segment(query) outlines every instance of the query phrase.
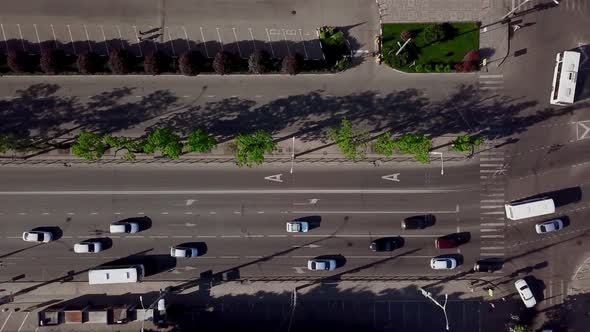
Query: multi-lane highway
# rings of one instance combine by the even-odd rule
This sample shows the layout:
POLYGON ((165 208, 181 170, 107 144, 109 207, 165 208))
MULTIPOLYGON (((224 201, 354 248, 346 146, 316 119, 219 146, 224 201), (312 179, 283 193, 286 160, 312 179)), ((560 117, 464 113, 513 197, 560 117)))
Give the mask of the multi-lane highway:
MULTIPOLYGON (((282 174, 283 169, 270 167, 254 170, 222 169, 214 170, 180 167, 172 169, 148 168, 54 168, 6 168, 2 174, 2 231, 1 235, 4 269, 0 270, 5 280, 24 274, 24 280, 48 280, 121 259, 158 261, 156 271, 148 278, 154 280, 191 279, 206 271, 220 272, 235 269, 241 277, 310 275, 305 268, 307 259, 323 255, 341 256, 344 264, 334 273, 349 273, 354 276, 441 275, 429 269, 429 259, 440 254, 452 254, 463 258, 463 264, 456 270, 442 273, 448 275, 470 270, 479 253, 478 188, 470 184, 478 175, 475 164, 450 167, 443 177, 438 167, 398 168, 400 182, 382 179, 393 171, 372 167, 332 167, 323 169, 302 167, 293 175, 284 172, 280 182, 264 179, 270 175, 282 174), (109 223, 128 218, 150 219, 146 229, 137 234, 112 236, 107 232, 109 223), (60 239, 38 246, 21 240, 22 231, 42 226, 59 228, 60 239), (198 258, 176 260, 168 257, 169 246, 187 242, 200 243, 208 248, 206 254, 198 258), (85 238, 111 238, 113 246, 100 254, 73 254, 73 244, 85 238), (469 232, 472 240, 456 249, 440 250, 434 249, 434 238, 458 232, 469 232), (389 254, 372 252, 368 247, 373 239, 400 235, 405 241, 403 247, 389 254), (422 230, 401 230, 400 219, 421 214, 436 215, 435 225, 422 230), (312 221, 313 229, 305 234, 285 233, 285 221, 304 217, 312 221)), ((87 276, 83 273, 76 277, 84 281, 87 276)))

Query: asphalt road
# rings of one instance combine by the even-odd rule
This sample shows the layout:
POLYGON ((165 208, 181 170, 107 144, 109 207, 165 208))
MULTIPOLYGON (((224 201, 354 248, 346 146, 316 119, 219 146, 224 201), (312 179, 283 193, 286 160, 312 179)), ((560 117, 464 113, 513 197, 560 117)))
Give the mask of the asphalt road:
MULTIPOLYGON (((3 203, 0 218, 5 226, 2 230, 2 279, 9 279, 24 274, 23 280, 46 281, 120 259, 134 261, 145 259, 155 267, 149 280, 185 280, 193 278, 206 271, 220 272, 234 270, 242 277, 309 275, 305 268, 307 259, 323 255, 343 256, 342 266, 333 273, 348 273, 355 276, 391 276, 452 275, 470 270, 479 253, 478 188, 470 184, 477 178, 477 165, 473 163, 449 168, 443 177, 435 167, 400 169, 400 183, 381 179, 387 173, 378 168, 300 168, 291 180, 287 175, 282 183, 267 180, 263 178, 279 171, 273 168, 218 170, 179 168, 172 169, 154 168, 70 168, 66 169, 8 168, 1 175, 3 186, 1 193, 3 203), (37 245, 23 242, 20 238, 22 231, 37 227, 57 227, 62 238, 49 244, 37 245), (144 231, 134 235, 112 236, 108 233, 108 224, 118 220, 147 217, 149 221, 144 231), (72 252, 73 244, 85 238, 111 238, 112 247, 102 253, 94 255, 79 255, 72 252), (169 246, 188 242, 206 245, 206 254, 199 258, 178 260, 167 257, 169 246), (428 266, 429 258, 442 254, 461 255, 464 264, 456 271, 434 272, 428 266), (373 253, 367 248, 373 239, 400 235, 405 240, 404 247, 389 254, 373 253), (469 232, 472 240, 456 249, 436 250, 432 244, 436 237, 459 232, 469 232), (436 223, 427 229, 402 231, 399 222, 404 217, 428 213, 436 215, 436 223), (315 227, 307 234, 286 234, 285 221, 298 218, 311 218, 315 227)), ((87 276, 83 273, 75 277, 83 280, 87 276)))

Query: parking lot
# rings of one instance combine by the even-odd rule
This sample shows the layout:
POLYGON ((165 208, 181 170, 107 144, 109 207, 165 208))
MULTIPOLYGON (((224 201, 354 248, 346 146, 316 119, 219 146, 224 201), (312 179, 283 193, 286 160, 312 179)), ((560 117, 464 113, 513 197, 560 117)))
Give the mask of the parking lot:
POLYGON ((316 30, 293 27, 220 27, 191 25, 156 27, 152 26, 79 24, 20 24, 0 24, 1 36, 0 51, 15 50, 38 54, 43 46, 62 48, 66 53, 76 55, 85 51, 92 51, 107 57, 112 49, 125 49, 137 56, 142 56, 156 50, 162 51, 172 56, 177 56, 189 50, 199 50, 204 56, 213 57, 221 50, 230 51, 246 59, 256 49, 264 49, 274 58, 280 58, 286 55, 298 53, 306 59, 322 59, 322 53, 316 30))

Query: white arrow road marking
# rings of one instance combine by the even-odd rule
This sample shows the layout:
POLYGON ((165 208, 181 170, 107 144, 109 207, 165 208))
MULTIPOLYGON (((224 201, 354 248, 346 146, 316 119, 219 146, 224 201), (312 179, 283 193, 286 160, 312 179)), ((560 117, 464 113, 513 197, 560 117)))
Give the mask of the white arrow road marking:
POLYGON ((192 199, 188 199, 187 201, 186 199, 186 206, 190 206, 197 200, 192 199))
POLYGON ((580 121, 576 123, 578 124, 577 128, 576 126, 577 140, 580 140, 588 138, 588 134, 590 131, 590 127, 589 127, 584 123, 590 123, 590 121, 580 121), (580 128, 582 128, 583 132, 580 136, 580 128))
POLYGON ((263 178, 266 180, 277 182, 283 182, 282 178, 281 180, 282 174, 275 174, 277 175, 273 175, 265 177, 263 178))
POLYGON ((320 199, 314 198, 312 199, 308 199, 308 202, 304 203, 293 203, 293 205, 312 205, 316 204, 319 200, 320 199))
POLYGON ((385 180, 393 181, 398 182, 400 182, 400 179, 399 181, 398 176, 401 174, 399 173, 394 173, 394 174, 382 176, 381 178, 385 180))
POLYGON ((296 273, 301 274, 305 273, 305 268, 303 267, 292 267, 294 268, 296 273))

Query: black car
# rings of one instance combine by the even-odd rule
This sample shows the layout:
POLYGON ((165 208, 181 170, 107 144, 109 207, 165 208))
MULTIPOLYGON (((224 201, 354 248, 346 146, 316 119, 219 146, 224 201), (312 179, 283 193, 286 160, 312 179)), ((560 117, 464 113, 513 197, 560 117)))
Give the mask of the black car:
POLYGON ((370 249, 374 252, 387 252, 392 251, 403 246, 403 239, 401 238, 390 237, 388 238, 383 238, 377 239, 372 242, 370 246, 370 249))
POLYGON ((486 259, 482 260, 478 260, 474 265, 474 271, 479 272, 493 272, 501 269, 503 265, 502 261, 497 259, 493 260, 494 259, 486 259))
POLYGON ((434 224, 435 222, 435 217, 430 214, 426 215, 421 215, 413 216, 406 218, 401 221, 401 228, 405 230, 412 229, 423 229, 434 224))

